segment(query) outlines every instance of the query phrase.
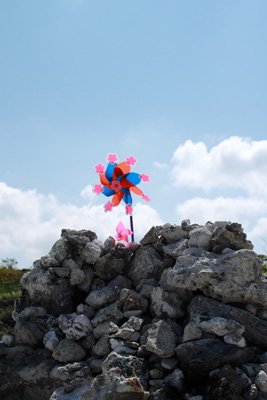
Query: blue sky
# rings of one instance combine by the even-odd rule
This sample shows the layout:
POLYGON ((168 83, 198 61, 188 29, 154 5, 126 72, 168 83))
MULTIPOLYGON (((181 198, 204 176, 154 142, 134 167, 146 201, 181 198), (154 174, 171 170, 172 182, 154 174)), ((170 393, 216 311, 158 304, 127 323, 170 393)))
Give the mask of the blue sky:
POLYGON ((132 154, 138 161, 135 171, 149 174, 151 182, 141 187, 152 200, 147 205, 138 198, 134 199, 135 226, 139 240, 150 225, 169 222, 179 224, 182 218, 190 218, 191 222, 204 223, 208 220, 232 220, 242 223, 256 250, 262 253, 266 248, 267 230, 266 205, 267 141, 266 135, 267 121, 266 78, 267 50, 266 1, 233 0, 229 1, 137 1, 48 0, 42 3, 32 0, 15 0, 1 3, 0 22, 0 133, 2 150, 0 161, 0 258, 17 257, 20 267, 28 266, 37 258, 47 253, 63 228, 94 229, 101 240, 110 235, 115 236, 115 227, 120 219, 126 222, 123 207, 115 209, 109 215, 103 212, 104 197, 92 195, 91 188, 98 180, 93 167, 100 162, 105 163, 108 153, 117 153, 121 161, 132 154))

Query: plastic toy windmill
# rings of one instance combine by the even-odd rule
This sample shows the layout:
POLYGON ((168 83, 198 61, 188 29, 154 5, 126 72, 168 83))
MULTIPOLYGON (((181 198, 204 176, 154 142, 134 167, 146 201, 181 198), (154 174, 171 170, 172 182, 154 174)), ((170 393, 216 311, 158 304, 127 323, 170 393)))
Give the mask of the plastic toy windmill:
POLYGON ((112 196, 112 200, 107 202, 104 206, 105 211, 111 211, 113 207, 117 206, 121 203, 122 199, 126 205, 126 214, 130 215, 130 222, 132 234, 132 242, 134 242, 134 235, 132 211, 133 211, 132 204, 132 193, 141 196, 146 201, 151 201, 137 186, 141 181, 146 182, 150 181, 148 175, 131 172, 131 166, 135 166, 136 160, 133 156, 126 158, 125 162, 118 163, 118 158, 116 154, 109 154, 107 160, 109 162, 106 169, 101 163, 95 166, 96 173, 98 173, 100 178, 100 184, 95 185, 93 191, 98 194, 101 193, 108 197, 112 196))

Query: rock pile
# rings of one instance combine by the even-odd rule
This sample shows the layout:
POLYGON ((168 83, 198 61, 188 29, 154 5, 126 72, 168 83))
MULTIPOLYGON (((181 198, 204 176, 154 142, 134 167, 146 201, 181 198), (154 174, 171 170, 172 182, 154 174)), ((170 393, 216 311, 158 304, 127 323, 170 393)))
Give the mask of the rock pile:
POLYGON ((16 301, 13 317, 16 322, 14 335, 4 335, 0 344, 0 398, 11 400, 177 400, 224 399, 239 400, 267 399, 267 278, 261 273, 262 264, 239 224, 227 222, 208 222, 205 226, 193 225, 187 219, 179 226, 167 224, 159 227, 152 227, 139 244, 132 244, 128 249, 110 237, 102 244, 94 232, 86 231, 63 230, 61 237, 54 245, 49 254, 34 263, 34 268, 22 277, 20 287, 20 297, 16 301))

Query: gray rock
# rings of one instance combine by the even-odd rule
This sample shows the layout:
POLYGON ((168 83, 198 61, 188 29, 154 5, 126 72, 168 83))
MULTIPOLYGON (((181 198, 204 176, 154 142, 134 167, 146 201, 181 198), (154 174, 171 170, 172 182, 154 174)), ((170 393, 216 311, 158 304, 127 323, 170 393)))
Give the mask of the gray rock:
POLYGON ((87 338, 83 339, 81 344, 83 348, 87 351, 89 350, 95 345, 96 341, 94 336, 92 332, 91 332, 85 337, 87 338))
POLYGON ((77 314, 83 314, 85 315, 90 319, 94 316, 95 312, 95 310, 93 308, 86 304, 82 304, 82 303, 77 306, 76 311, 77 314))
POLYGON ((202 331, 214 334, 218 336, 222 336, 226 335, 230 333, 235 333, 242 334, 245 330, 244 326, 243 326, 235 321, 226 319, 221 317, 215 317, 208 320, 205 320, 198 323, 198 326, 202 331))
POLYGON ((2 336, 2 342, 5 346, 12 347, 14 346, 15 342, 15 340, 14 335, 10 334, 6 334, 2 336))
POLYGON ((176 347, 175 351, 182 369, 187 375, 189 377, 193 377, 200 376, 221 366, 226 364, 237 365, 241 365, 249 361, 254 356, 254 352, 252 348, 247 348, 241 349, 234 345, 229 345, 224 343, 217 339, 201 339, 199 340, 183 343, 176 347))
POLYGON ((89 365, 85 362, 82 361, 80 362, 69 363, 64 365, 59 364, 54 367, 51 371, 50 373, 50 377, 55 380, 60 381, 64 384, 68 384, 73 383, 76 381, 82 382, 92 377, 91 369, 90 369, 89 365))
POLYGON ((97 311, 94 317, 91 321, 92 324, 94 328, 101 323, 107 321, 111 321, 117 324, 124 318, 123 314, 120 309, 121 308, 121 304, 118 300, 117 302, 111 304, 97 311))
POLYGON ((207 228, 203 227, 198 227, 189 232, 189 238, 188 247, 199 247, 208 250, 210 246, 210 242, 212 234, 211 233, 207 228))
POLYGON ((122 400, 143 400, 147 399, 148 395, 144 390, 138 378, 136 377, 125 378, 121 373, 121 370, 118 368, 113 368, 106 373, 98 376, 94 379, 94 381, 89 391, 81 396, 81 400, 113 400, 117 399, 122 400))
POLYGON ((167 244, 174 243, 175 243, 181 240, 181 239, 188 238, 188 233, 179 226, 175 225, 165 224, 159 231, 159 232, 167 244))
POLYGON ((101 336, 92 349, 92 354, 98 356, 98 357, 102 357, 106 356, 111 352, 111 348, 109 340, 109 335, 105 335, 101 336))
POLYGON ((65 312, 71 312, 73 309, 72 296, 73 292, 67 279, 55 277, 54 273, 50 272, 50 270, 45 270, 39 267, 35 267, 30 271, 24 274, 20 282, 20 288, 23 294, 21 303, 22 302, 26 292, 30 300, 32 306, 44 307, 49 313, 57 316, 65 312))
POLYGON ((52 351, 56 348, 60 340, 58 336, 58 333, 56 328, 52 328, 44 335, 43 340, 44 347, 49 350, 52 351))
POLYGON ((74 268, 76 269, 72 269, 70 273, 70 282, 71 286, 81 285, 85 280, 85 276, 84 272, 80 269, 78 268, 74 268))
POLYGON ((100 359, 96 358, 94 359, 93 359, 89 361, 89 365, 91 369, 94 374, 99 374, 103 371, 102 370, 103 359, 100 359))
POLYGON ((171 357, 171 358, 162 359, 161 362, 161 366, 166 370, 174 370, 176 367, 178 363, 178 361, 175 357, 171 357))
POLYGON ((182 391, 184 384, 184 375, 183 371, 177 368, 171 373, 171 374, 166 377, 165 376, 164 382, 171 386, 172 387, 176 388, 178 391, 182 391))
POLYGON ((119 288, 117 287, 107 286, 103 288, 98 290, 92 291, 90 293, 85 300, 86 303, 91 307, 96 310, 102 308, 111 303, 117 298, 119 293, 119 288))
POLYGON ((257 387, 261 392, 266 393, 267 393, 267 373, 261 370, 259 372, 255 378, 255 383, 257 387))
POLYGON ((78 287, 80 290, 88 294, 91 287, 93 280, 95 276, 94 272, 92 268, 93 267, 87 266, 83 268, 83 272, 85 276, 84 281, 79 284, 78 287))
POLYGON ((125 378, 138 377, 144 388, 148 387, 147 386, 148 371, 145 360, 141 358, 131 355, 126 356, 112 352, 108 356, 104 361, 102 365, 102 369, 103 373, 107 373, 114 368, 120 368, 122 374, 125 378))
POLYGON ((243 230, 240 224, 234 223, 230 223, 223 227, 219 227, 213 232, 211 242, 211 250, 217 253, 221 253, 223 249, 228 248, 235 250, 246 249, 253 249, 251 242, 246 240, 246 235, 243 230))
POLYGON ((84 247, 88 240, 85 239, 89 239, 89 241, 92 241, 98 238, 95 232, 88 230, 80 230, 62 229, 61 233, 61 237, 64 238, 68 241, 77 245, 84 247), (71 239, 75 239, 76 237, 77 241, 79 239, 83 240, 83 242, 75 242, 71 239))
POLYGON ((115 258, 113 254, 111 253, 107 253, 97 260, 96 264, 94 266, 95 274, 99 277, 107 282, 108 282, 113 279, 118 275, 122 274, 125 266, 125 261, 121 258, 115 258))
POLYGON ((228 344, 232 344, 237 346, 241 348, 245 347, 247 343, 246 342, 243 336, 237 333, 228 333, 228 334, 224 336, 224 342, 228 344))
POLYGON ((106 321, 102 323, 100 323, 95 329, 94 327, 93 333, 95 338, 98 339, 102 336, 105 335, 109 335, 118 332, 119 328, 114 322, 110 321, 106 321))
POLYGON ((79 340, 87 336, 87 334, 93 330, 93 329, 92 325, 90 321, 85 315, 73 313, 73 314, 60 315, 59 319, 58 320, 59 326, 61 329, 66 335, 66 339, 79 340))
POLYGON ((13 313, 13 319, 15 319, 17 321, 25 321, 30 319, 31 318, 43 318, 47 317, 47 312, 45 308, 43 307, 37 307, 31 306, 33 307, 26 307, 19 313, 13 313))
POLYGON ((257 386, 254 384, 252 384, 248 390, 243 394, 243 396, 245 400, 255 400, 257 397, 259 392, 257 386))
POLYGON ((137 317, 133 316, 129 318, 129 320, 124 323, 121 327, 121 329, 129 328, 134 330, 135 331, 140 331, 141 327, 144 322, 144 319, 137 317))
POLYGON ((62 238, 57 241, 56 241, 51 250, 49 253, 49 256, 56 259, 58 262, 59 263, 63 263, 64 259, 68 258, 70 255, 70 253, 67 241, 63 238, 62 238))
POLYGON ((55 390, 52 394, 49 400, 81 400, 83 395, 89 392, 91 387, 91 381, 90 383, 77 388, 76 388, 69 393, 66 392, 66 388, 62 387, 55 390))
POLYGON ((32 384, 43 381, 43 380, 47 379, 51 371, 55 364, 53 360, 44 360, 36 364, 26 365, 22 368, 18 369, 17 372, 18 376, 25 382, 28 384, 32 384))
POLYGON ((146 345, 146 349, 156 355, 162 358, 169 358, 175 354, 175 348, 178 339, 171 327, 163 320, 159 320, 161 321, 156 322, 148 329, 148 333, 146 345))
POLYGON ((150 309, 152 316, 156 316, 159 318, 178 318, 183 317, 185 313, 183 307, 184 303, 178 294, 164 291, 161 287, 155 287, 151 294, 151 302, 150 309))
POLYGON ((184 250, 188 248, 188 239, 181 239, 179 242, 173 243, 163 246, 163 250, 165 254, 170 256, 175 259, 183 254, 184 250))
POLYGON ((190 322, 185 326, 183 336, 183 342, 186 342, 199 339, 202 337, 202 331, 194 322, 190 322))
POLYGON ((47 330, 44 320, 42 320, 37 318, 33 318, 27 321, 21 320, 23 321, 17 321, 14 328, 15 342, 17 344, 27 344, 31 346, 38 346, 42 345, 43 337, 47 330))
POLYGON ((101 242, 100 242, 96 239, 91 242, 88 242, 83 249, 80 254, 81 260, 86 263, 90 264, 94 264, 100 258, 102 250, 101 242))
POLYGON ((261 263, 256 254, 250 250, 241 250, 234 252, 219 256, 213 255, 209 252, 209 258, 203 257, 195 257, 190 255, 178 257, 174 268, 167 270, 166 282, 173 286, 194 291, 201 290, 206 296, 215 298, 226 303, 239 303, 259 305, 260 307, 267 305, 267 279, 262 275, 261 268, 261 263))
POLYGON ((60 341, 58 345, 54 350, 52 354, 52 357, 59 362, 63 363, 67 363, 71 362, 80 361, 86 356, 86 353, 84 349, 77 343, 72 340, 68 339, 63 339, 65 340, 60 341))
POLYGON ((164 376, 164 373, 160 370, 156 368, 151 369, 149 372, 149 376, 150 374, 151 379, 155 380, 160 379, 164 376))
POLYGON ((153 246, 149 245, 144 247, 139 248, 136 252, 129 271, 128 275, 135 285, 137 285, 141 279, 160 278, 161 274, 163 271, 164 265, 160 256, 153 246))
POLYGON ((191 302, 188 308, 190 315, 191 320, 195 320, 197 318, 201 315, 212 317, 221 317, 226 319, 233 320, 245 327, 245 330, 243 334, 244 338, 249 342, 259 346, 266 349, 267 347, 267 339, 266 335, 267 327, 267 322, 255 316, 249 312, 245 310, 235 307, 223 304, 213 299, 207 298, 203 296, 195 296, 191 302))
POLYGON ((154 225, 145 235, 140 241, 140 244, 143 246, 150 244, 157 243, 159 239, 158 232, 158 230, 154 225))
POLYGON ((147 308, 148 304, 148 301, 145 299, 139 294, 134 291, 131 290, 129 294, 123 303, 123 311, 126 312, 136 310, 140 310, 143 312, 145 312, 147 308))

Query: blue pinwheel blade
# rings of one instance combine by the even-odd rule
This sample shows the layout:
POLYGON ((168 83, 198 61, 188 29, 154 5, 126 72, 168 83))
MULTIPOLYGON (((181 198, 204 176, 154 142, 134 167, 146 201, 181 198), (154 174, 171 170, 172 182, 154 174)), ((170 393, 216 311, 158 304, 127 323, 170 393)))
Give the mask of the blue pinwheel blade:
POLYGON ((108 179, 111 184, 112 180, 114 169, 117 164, 118 163, 109 163, 106 169, 105 174, 106 178, 108 179))
POLYGON ((132 172, 131 172, 127 174, 125 174, 125 178, 130 182, 135 185, 139 184, 141 181, 140 174, 132 172))
POLYGON ((103 194, 108 197, 114 195, 116 192, 115 191, 108 188, 104 186, 103 189, 102 194, 103 194))

